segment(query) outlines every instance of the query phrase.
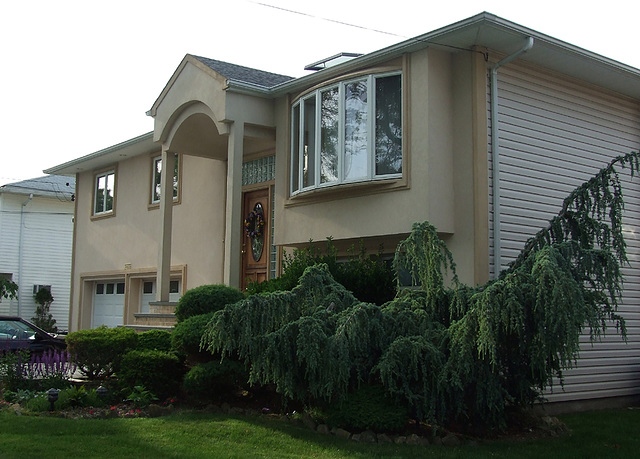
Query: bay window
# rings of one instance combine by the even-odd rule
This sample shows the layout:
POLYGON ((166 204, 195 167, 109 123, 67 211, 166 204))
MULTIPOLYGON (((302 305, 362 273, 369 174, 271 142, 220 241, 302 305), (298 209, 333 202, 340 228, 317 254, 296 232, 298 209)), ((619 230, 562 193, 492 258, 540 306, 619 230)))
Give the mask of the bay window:
POLYGON ((346 183, 402 176, 402 82, 400 73, 379 75, 372 75, 321 88, 301 98, 292 107, 292 147, 291 194, 312 189, 346 183))

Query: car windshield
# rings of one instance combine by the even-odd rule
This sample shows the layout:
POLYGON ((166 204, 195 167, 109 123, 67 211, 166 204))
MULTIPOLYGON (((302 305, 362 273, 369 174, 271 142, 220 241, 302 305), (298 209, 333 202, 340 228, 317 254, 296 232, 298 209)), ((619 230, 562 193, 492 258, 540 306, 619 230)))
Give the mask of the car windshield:
POLYGON ((9 320, 0 320, 0 339, 35 339, 36 331, 26 324, 19 321, 9 320))

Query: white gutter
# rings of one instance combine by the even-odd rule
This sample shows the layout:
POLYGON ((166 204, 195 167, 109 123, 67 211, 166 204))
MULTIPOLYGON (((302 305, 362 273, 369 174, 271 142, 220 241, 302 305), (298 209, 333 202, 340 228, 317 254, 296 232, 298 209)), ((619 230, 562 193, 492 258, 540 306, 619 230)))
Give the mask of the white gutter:
POLYGON ((526 43, 521 49, 510 55, 504 58, 490 68, 491 72, 490 77, 491 86, 490 97, 491 123, 491 148, 493 171, 493 225, 494 261, 494 278, 497 278, 501 270, 501 236, 500 219, 501 215, 500 202, 500 158, 499 137, 498 114, 498 69, 532 48, 535 40, 530 36, 526 43))
POLYGON ((19 287, 18 298, 17 315, 21 317, 22 290, 22 283, 23 261, 23 238, 24 216, 25 207, 30 203, 34 196, 33 194, 30 194, 26 201, 23 202, 21 206, 20 228, 19 233, 19 246, 18 277, 18 281, 17 283, 19 287))

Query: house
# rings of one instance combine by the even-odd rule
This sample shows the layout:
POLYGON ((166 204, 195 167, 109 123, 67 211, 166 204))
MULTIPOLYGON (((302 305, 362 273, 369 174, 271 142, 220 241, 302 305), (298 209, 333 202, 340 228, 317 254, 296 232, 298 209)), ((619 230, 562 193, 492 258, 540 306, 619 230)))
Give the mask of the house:
MULTIPOLYGON (((77 177, 77 192, 71 329, 138 323, 189 288, 218 282, 242 288, 246 279, 261 280, 276 276, 281 268, 282 250, 331 237, 340 250, 362 240, 375 251, 381 244, 390 255, 415 223, 427 220, 436 226, 455 257, 461 282, 483 284, 514 259, 526 240, 556 214, 564 196, 615 157, 640 148, 640 71, 487 13, 481 14, 381 50, 334 64, 330 58, 311 67, 322 69, 296 79, 187 54, 147 114, 154 119, 154 131, 45 171, 77 177)), ((586 340, 579 366, 567 374, 565 390, 548 395, 551 401, 588 400, 640 396, 640 185, 625 178, 627 205, 625 225, 630 263, 625 269, 626 283, 621 313, 628 319, 628 344, 613 334, 592 346, 586 340)))
POLYGON ((55 301, 49 307, 59 330, 67 330, 69 326, 69 316, 74 206, 75 178, 62 176, 50 175, 42 177, 11 183, 0 187, 0 274, 16 283, 19 287, 17 299, 1 299, 0 304, 0 315, 17 315, 29 319, 33 317, 37 305, 34 298, 35 293, 42 288, 49 288, 55 301))

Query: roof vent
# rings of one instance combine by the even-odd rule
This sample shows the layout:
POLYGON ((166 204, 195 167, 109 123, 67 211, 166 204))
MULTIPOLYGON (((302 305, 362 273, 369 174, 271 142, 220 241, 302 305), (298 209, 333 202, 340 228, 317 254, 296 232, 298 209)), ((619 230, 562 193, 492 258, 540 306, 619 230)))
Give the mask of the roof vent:
POLYGON ((352 59, 362 56, 362 54, 356 53, 351 53, 343 52, 321 60, 305 66, 304 70, 310 70, 315 71, 320 70, 340 64, 352 59))

